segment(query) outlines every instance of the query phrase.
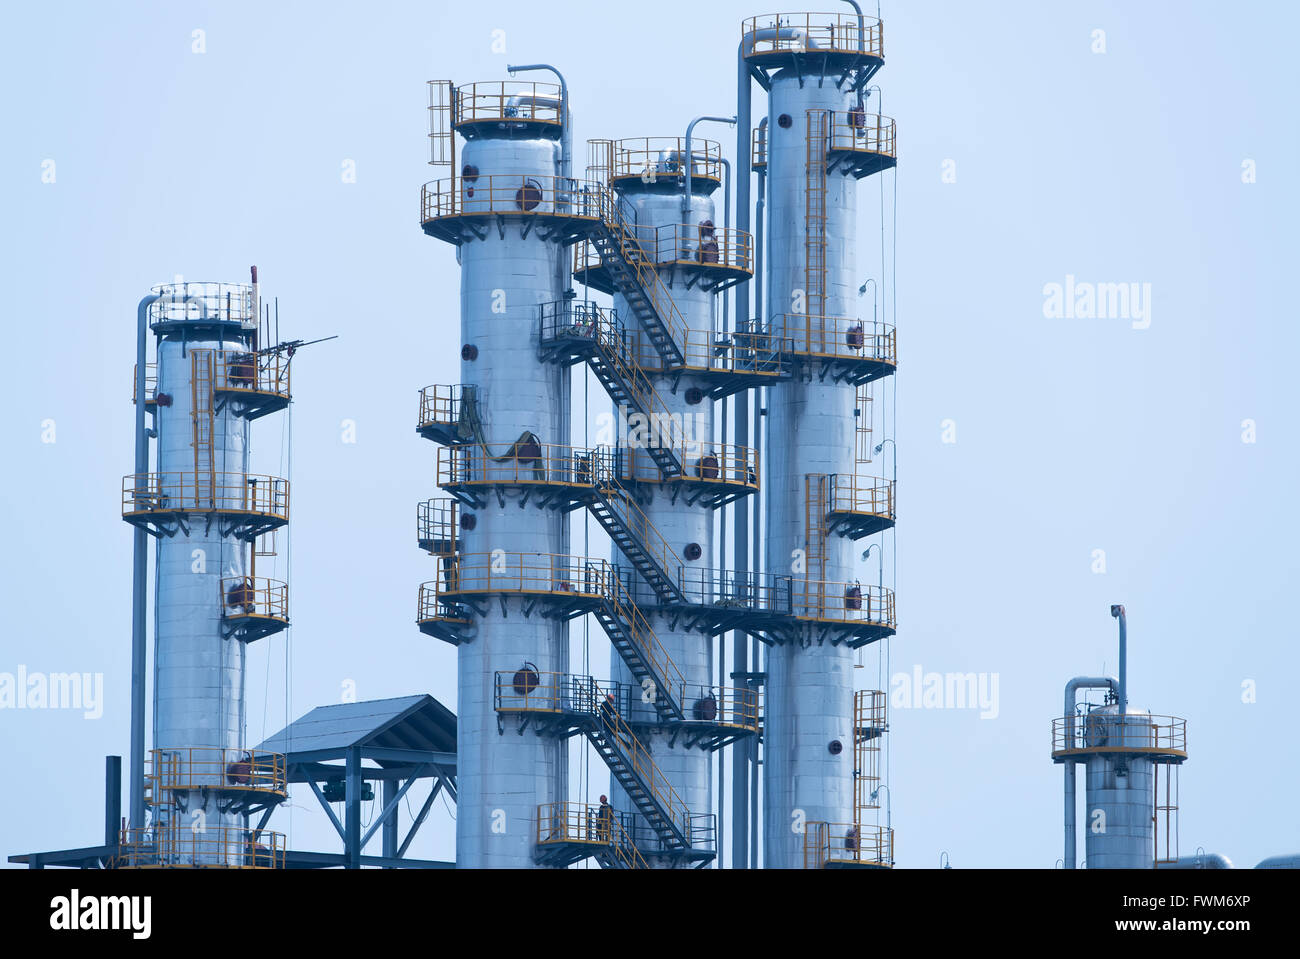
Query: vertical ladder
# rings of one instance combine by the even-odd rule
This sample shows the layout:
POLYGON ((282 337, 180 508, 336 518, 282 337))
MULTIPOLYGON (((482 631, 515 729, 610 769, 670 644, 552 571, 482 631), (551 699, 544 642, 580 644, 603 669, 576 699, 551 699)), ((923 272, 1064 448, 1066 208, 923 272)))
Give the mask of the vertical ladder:
POLYGON ((819 110, 808 111, 807 122, 805 209, 805 310, 808 326, 808 338, 807 349, 811 352, 825 352, 825 347, 819 342, 825 333, 824 326, 826 291, 826 194, 827 190, 826 165, 827 111, 819 110), (818 337, 814 341, 814 328, 818 337))
POLYGON ((455 139, 452 125, 453 117, 454 87, 450 81, 428 81, 429 95, 429 127, 430 153, 429 166, 447 166, 455 177, 455 139))
POLYGON ((206 505, 213 509, 216 505, 215 458, 214 450, 215 414, 213 403, 214 350, 192 350, 191 389, 191 412, 193 424, 194 476, 194 506, 206 505))
POLYGON ((873 400, 871 384, 860 384, 856 389, 855 416, 856 420, 855 463, 860 465, 872 463, 872 408, 873 400))
POLYGON ((871 796, 880 783, 880 764, 881 738, 887 730, 886 719, 886 693, 879 690, 859 690, 854 693, 853 735, 854 739, 854 823, 859 839, 864 835, 863 829, 866 811, 878 809, 878 801, 871 796))
POLYGON ((825 591, 826 568, 827 508, 827 474, 805 474, 805 520, 806 540, 804 602, 811 610, 820 611, 827 609, 825 591))
POLYGON ((1153 826, 1154 863, 1157 865, 1176 861, 1179 857, 1177 820, 1178 814, 1179 764, 1152 763, 1154 790, 1153 826), (1161 773, 1163 769, 1164 795, 1161 795, 1161 773), (1161 831, 1162 819, 1164 828, 1162 837, 1161 831))

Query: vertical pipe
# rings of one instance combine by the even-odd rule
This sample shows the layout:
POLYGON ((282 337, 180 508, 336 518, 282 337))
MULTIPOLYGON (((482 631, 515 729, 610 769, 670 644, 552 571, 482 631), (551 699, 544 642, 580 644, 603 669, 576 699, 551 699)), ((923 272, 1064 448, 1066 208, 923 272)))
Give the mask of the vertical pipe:
MULTIPOLYGON (((147 549, 148 535, 143 527, 135 525, 133 534, 130 761, 130 826, 139 828, 145 825, 144 782, 144 732, 145 710, 147 549)), ((151 304, 161 298, 154 293, 141 299, 137 309, 136 384, 134 471, 137 477, 148 472, 149 460, 148 438, 145 427, 148 311, 151 304)))
MULTIPOLYGON (((751 144, 751 78, 748 64, 745 59, 743 38, 737 48, 737 99, 735 119, 736 135, 735 221, 737 231, 750 233, 750 191, 752 167, 751 144)), ((744 797, 739 785, 747 779, 746 761, 750 747, 754 750, 754 770, 756 775, 757 745, 753 742, 745 745, 743 749, 734 747, 733 762, 733 867, 747 869, 751 865, 747 843, 756 824, 750 821, 750 808, 739 806, 744 797)), ((735 287, 734 317, 736 330, 751 319, 749 283, 741 283, 735 287)), ((735 644, 736 672, 749 670, 744 648, 744 638, 738 635, 735 644)), ((749 433, 747 415, 737 415, 737 443, 747 445, 749 433)), ((738 508, 736 512, 745 516, 744 533, 737 524, 737 553, 742 535, 748 546, 748 505, 743 509, 738 508)), ((746 559, 737 563, 737 572, 749 566, 746 559)))
MULTIPOLYGON (((399 807, 394 806, 382 827, 382 855, 388 859, 396 858, 398 843, 398 819, 399 807)), ((383 783, 383 795, 382 799, 384 808, 388 808, 394 801, 399 789, 398 781, 385 779, 383 783)))
POLYGON ((347 751, 345 765, 345 860, 347 869, 360 869, 361 833, 360 810, 362 780, 361 775, 361 756, 359 747, 350 747, 347 751))
MULTIPOLYGON (((1070 870, 1075 868, 1077 842, 1075 820, 1076 790, 1076 766, 1073 757, 1066 757, 1064 764, 1064 841, 1063 868, 1070 870)), ((1074 747, 1074 728, 1071 721, 1075 710, 1077 690, 1083 688, 1108 688, 1114 690, 1119 686, 1118 681, 1110 677, 1075 677, 1065 685, 1063 718, 1066 722, 1064 746, 1067 751, 1074 747)))
POLYGON ((1118 691, 1119 711, 1121 716, 1125 715, 1127 710, 1127 663, 1126 614, 1124 605, 1111 605, 1111 615, 1117 619, 1119 624, 1119 668, 1118 691))
POLYGON ((106 756, 104 844, 109 847, 118 845, 121 813, 121 756, 106 756))

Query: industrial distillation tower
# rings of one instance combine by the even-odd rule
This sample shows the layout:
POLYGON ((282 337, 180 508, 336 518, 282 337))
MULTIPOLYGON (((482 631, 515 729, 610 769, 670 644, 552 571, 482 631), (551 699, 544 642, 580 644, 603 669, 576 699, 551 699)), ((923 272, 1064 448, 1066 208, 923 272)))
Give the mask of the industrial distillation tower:
POLYGON ((867 110, 868 83, 884 63, 882 23, 854 14, 786 14, 749 19, 743 26, 740 56, 768 95, 768 109, 755 152, 763 161, 769 222, 766 311, 754 333, 789 352, 790 371, 767 390, 766 575, 789 575, 794 621, 767 632, 764 758, 764 854, 767 867, 784 868, 849 858, 892 863, 892 834, 864 823, 864 812, 876 806, 878 773, 858 760, 874 760, 884 722, 884 693, 854 697, 853 649, 894 633, 893 594, 882 585, 862 587, 856 582, 854 541, 894 527, 894 481, 859 475, 859 466, 870 459, 870 383, 895 372, 896 346, 894 327, 856 316, 858 181, 896 166, 894 122, 867 110))
POLYGON ((1065 684, 1064 715, 1053 722, 1052 761, 1062 765, 1064 773, 1064 839, 1063 868, 1076 869, 1077 840, 1076 819, 1076 769, 1081 764, 1085 771, 1085 863, 1088 869, 1112 868, 1147 869, 1179 863, 1177 839, 1178 771, 1187 758, 1185 719, 1154 715, 1128 704, 1126 611, 1122 605, 1112 605, 1111 614, 1119 625, 1119 676, 1115 677, 1076 677, 1065 684), (1101 703, 1076 702, 1080 689, 1106 690, 1101 703))
POLYGON ((422 632, 458 646, 458 863, 467 866, 563 866, 593 856, 602 866, 705 865, 718 856, 712 753, 759 736, 761 670, 723 676, 721 637, 732 630, 767 644, 767 866, 892 865, 892 836, 863 818, 875 803, 884 702, 881 692, 853 691, 851 650, 894 633, 892 592, 853 578, 853 541, 893 527, 893 483, 858 476, 861 445, 871 429, 865 386, 894 372, 893 328, 849 316, 857 180, 894 165, 893 123, 865 112, 866 84, 883 61, 879 21, 819 14, 747 21, 741 41, 743 181, 772 179, 770 311, 752 320, 741 295, 734 330, 719 307, 719 292, 752 278, 759 254, 746 228, 718 227, 714 199, 724 166, 719 145, 690 137, 592 141, 586 179, 573 178, 569 90, 549 65, 515 66, 510 72, 551 71, 559 82, 430 83, 432 163, 450 174, 422 188, 423 232, 456 245, 461 271, 461 383, 424 388, 417 431, 438 444, 436 483, 449 496, 419 504, 418 542, 437 559, 437 578, 420 586, 418 622, 422 632), (767 387, 774 461, 767 466, 768 569, 751 569, 740 537, 731 569, 713 532, 716 511, 758 493, 763 471, 740 412, 730 430, 714 412, 720 400, 767 387), (569 370, 584 363, 608 393, 619 427, 608 443, 586 448, 573 445, 569 370), (608 681, 571 673, 568 622, 590 613, 610 638, 614 668, 608 681), (580 733, 610 767, 612 804, 569 795, 567 742, 580 733), (612 541, 610 559, 571 554, 567 516, 585 509, 612 541), (751 73, 773 94, 769 133, 750 155, 748 80, 751 73), (570 283, 569 265, 586 292, 581 299, 570 283), (592 290, 614 298, 610 307, 592 301, 592 290))
POLYGON ((145 544, 150 534, 156 541, 154 608, 153 747, 147 761, 133 754, 131 822, 123 831, 114 865, 125 868, 246 867, 269 868, 283 866, 284 836, 249 824, 252 813, 268 814, 287 795, 284 757, 245 749, 245 645, 288 626, 287 584, 256 575, 257 558, 274 555, 274 532, 288 522, 289 490, 286 479, 250 473, 250 421, 286 407, 290 401, 288 355, 278 346, 261 347, 258 275, 254 266, 251 285, 183 282, 156 287, 141 304, 134 397, 137 404, 136 471, 123 479, 122 517, 136 527, 135 626, 137 642, 132 754, 143 750, 143 639, 145 616, 145 544), (156 363, 145 363, 145 322, 156 335, 156 363), (145 413, 152 414, 152 429, 143 429, 145 413))

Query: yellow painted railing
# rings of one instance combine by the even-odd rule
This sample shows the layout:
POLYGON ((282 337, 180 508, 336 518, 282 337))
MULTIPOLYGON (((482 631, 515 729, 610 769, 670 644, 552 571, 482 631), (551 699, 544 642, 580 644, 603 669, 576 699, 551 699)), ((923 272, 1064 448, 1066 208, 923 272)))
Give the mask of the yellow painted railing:
MULTIPOLYGON (((756 449, 730 444, 704 443, 692 443, 675 447, 674 452, 684 468, 683 476, 671 478, 671 482, 707 483, 725 485, 738 485, 757 490, 759 482, 759 461, 756 449)), ((639 482, 661 482, 662 478, 653 460, 643 446, 629 445, 622 450, 625 460, 624 476, 639 482)))
POLYGON ((761 354, 776 351, 783 354, 803 355, 820 358, 859 359, 874 359, 887 364, 897 364, 896 329, 886 324, 865 322, 855 318, 791 314, 777 314, 772 317, 769 327, 763 331, 734 333, 737 344, 761 354))
POLYGON ((892 829, 866 824, 818 822, 805 823, 804 842, 804 868, 814 869, 825 868, 829 863, 856 864, 865 866, 890 867, 894 860, 893 835, 892 829))
POLYGON ((891 517, 895 516, 894 505, 895 482, 881 478, 851 474, 833 474, 830 478, 828 494, 828 512, 891 517))
POLYGON ((878 154, 896 158, 896 123, 894 119, 855 108, 845 112, 836 111, 830 114, 826 125, 827 147, 829 151, 846 151, 878 154))
MULTIPOLYGON (((709 222, 698 224, 674 224, 655 227, 653 245, 655 262, 660 265, 677 264, 695 266, 720 266, 752 273, 752 236, 747 232, 732 228, 716 228, 709 222)), ((648 239, 643 245, 650 246, 648 239)))
MULTIPOLYGON (((157 362, 147 362, 146 367, 146 379, 145 383, 146 403, 150 405, 154 403, 158 389, 157 362)), ((136 381, 138 366, 133 363, 132 372, 132 381, 131 392, 132 402, 136 402, 136 381)))
POLYGON ((230 619, 245 617, 271 618, 288 621, 288 585, 283 582, 266 577, 223 577, 219 585, 224 617, 230 619))
POLYGON ((113 868, 237 868, 260 869, 283 868, 285 863, 285 837, 281 833, 263 830, 211 825, 200 831, 191 830, 188 818, 148 827, 130 827, 122 830, 119 846, 112 862, 113 868))
POLYGON ((792 584, 792 603, 794 618, 822 622, 877 624, 890 627, 895 626, 894 607, 895 597, 891 590, 873 586, 862 586, 858 582, 806 581, 795 578, 792 584))
POLYGON ((883 58, 883 37, 881 20, 867 16, 860 19, 855 14, 798 12, 770 14, 748 18, 742 24, 742 52, 748 59, 776 54, 806 53, 853 53, 875 58, 883 58))
POLYGON ((461 420, 463 408, 464 388, 460 385, 433 384, 420 390, 420 409, 417 429, 423 429, 435 425, 451 427, 457 426, 461 420))
POLYGON ((755 168, 767 166, 767 147, 766 128, 762 126, 756 126, 753 130, 751 136, 751 166, 755 168))
POLYGON ((479 122, 504 121, 530 122, 562 125, 561 87, 556 83, 509 80, 478 82, 455 86, 454 125, 479 122))
POLYGON ((522 444, 488 444, 498 449, 511 449, 511 455, 497 456, 478 444, 438 448, 436 469, 437 485, 442 488, 493 484, 567 486, 588 488, 613 482, 612 451, 608 448, 594 450, 563 445, 534 443, 530 441, 522 444))
POLYGON ((607 804, 600 806, 588 803, 559 802, 538 805, 536 824, 536 842, 538 846, 561 844, 579 844, 611 847, 614 854, 625 867, 645 869, 648 865, 628 834, 619 815, 607 804))
POLYGON ((287 775, 286 756, 263 751, 212 747, 165 747, 151 750, 146 771, 155 804, 164 799, 166 794, 200 789, 273 793, 282 797, 287 793, 287 775))
MULTIPOLYGON (((665 137, 626 138, 612 142, 611 182, 628 178, 636 178, 647 184, 663 179, 674 181, 679 177, 684 177, 686 170, 686 142, 684 138, 665 137)), ((693 164, 691 171, 692 178, 704 178, 720 181, 722 172, 722 156, 720 142, 693 137, 691 145, 693 164)))
POLYGON ((1127 751, 1161 754, 1186 755, 1186 720, 1176 717, 1143 713, 1128 713, 1121 717, 1118 713, 1095 711, 1053 720, 1053 755, 1085 752, 1127 751))
POLYGON ((124 477, 122 488, 122 512, 124 516, 152 513, 216 511, 274 517, 287 521, 289 509, 289 485, 286 480, 265 475, 237 473, 176 472, 164 473, 132 474, 124 477))
POLYGON ((449 177, 428 182, 422 187, 422 223, 446 217, 469 215, 557 215, 596 220, 600 217, 601 199, 598 194, 608 189, 594 183, 556 176, 505 174, 449 177))

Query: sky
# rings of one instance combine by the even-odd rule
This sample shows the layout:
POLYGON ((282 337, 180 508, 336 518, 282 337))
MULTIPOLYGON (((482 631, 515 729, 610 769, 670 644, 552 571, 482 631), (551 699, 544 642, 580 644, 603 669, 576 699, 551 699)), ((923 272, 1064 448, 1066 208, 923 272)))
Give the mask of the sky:
MULTIPOLYGON (((1051 727, 1067 678, 1116 671, 1115 602, 1128 608, 1130 701, 1153 712, 1186 717, 1189 758, 1180 775, 1179 848, 1223 853, 1241 867, 1300 847, 1292 798, 1300 789, 1286 688, 1297 669, 1294 587, 1297 332, 1292 259, 1300 189, 1281 166, 1298 155, 1290 60, 1300 12, 1288 3, 1123 2, 972 4, 925 0, 885 4, 884 112, 898 119, 896 276, 898 509, 896 580, 900 631, 889 647, 889 675, 968 673, 997 678, 997 709, 895 707, 890 716, 890 807, 899 867, 1052 867, 1061 854, 1061 770, 1050 761, 1051 727), (1050 284, 1138 283, 1144 317, 1054 316, 1050 284)), ((585 139, 680 135, 695 115, 733 113, 738 24, 757 10, 744 4, 481 3, 45 3, 9 7, 0 39, 5 144, 0 160, 7 331, 16 359, 2 383, 0 513, 7 535, 0 671, 102 673, 99 711, 0 708, 0 761, 14 787, 0 793, 0 854, 93 845, 102 831, 103 756, 128 752, 131 528, 119 518, 120 478, 131 469, 135 302, 172 277, 243 282, 255 262, 287 338, 340 337, 298 354, 292 411, 254 424, 254 466, 294 481, 291 575, 293 630, 249 651, 249 743, 320 704, 427 692, 455 708, 455 651, 415 630, 417 584, 434 574, 414 543, 415 504, 433 494, 434 449, 414 433, 419 387, 457 380, 458 275, 453 250, 419 231, 419 184, 438 175, 427 166, 426 80, 504 80, 506 62, 551 62, 565 71, 572 97, 579 165, 585 139)), ((335 850, 337 841, 311 795, 298 791, 272 822, 297 849, 335 850)), ((453 859, 453 810, 440 803, 409 854, 453 859)), ((864 201, 860 229, 879 232, 878 209, 864 201)), ((880 268, 866 241, 857 253, 864 277, 880 268)))

